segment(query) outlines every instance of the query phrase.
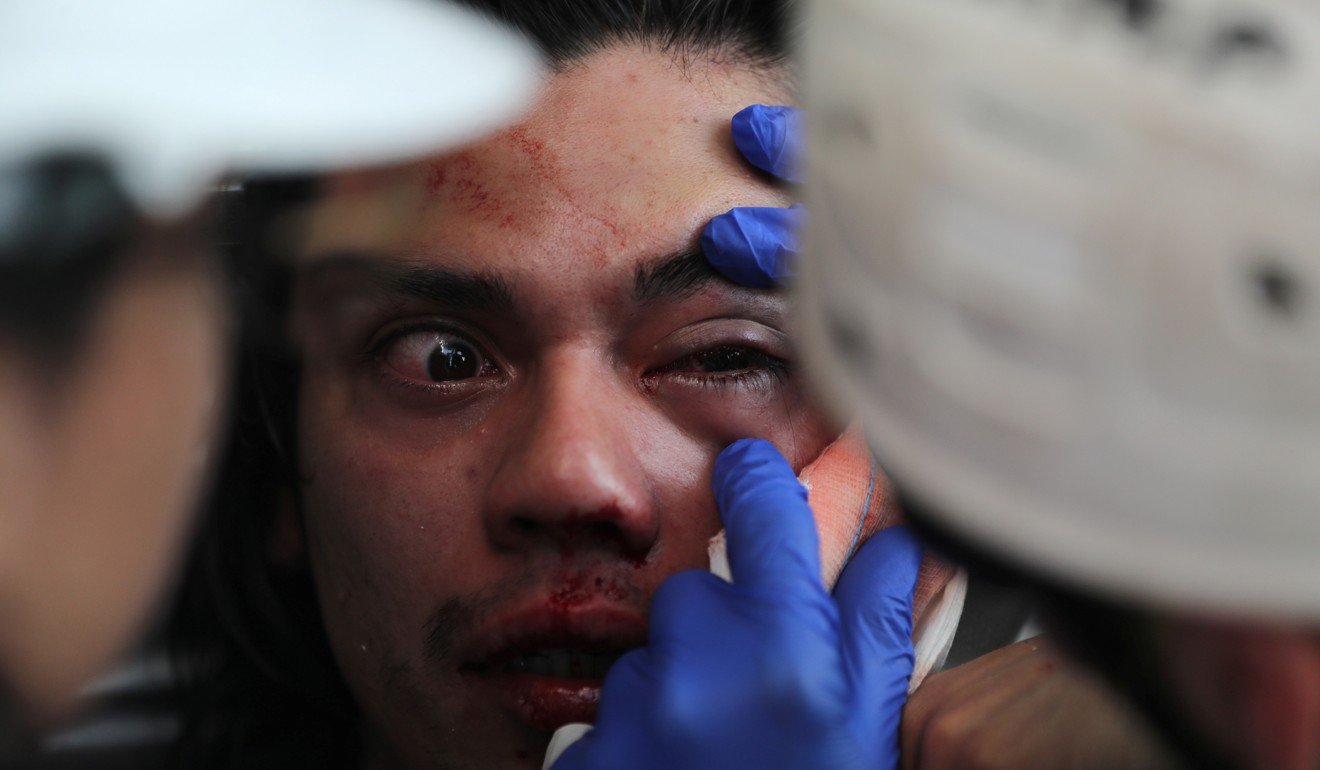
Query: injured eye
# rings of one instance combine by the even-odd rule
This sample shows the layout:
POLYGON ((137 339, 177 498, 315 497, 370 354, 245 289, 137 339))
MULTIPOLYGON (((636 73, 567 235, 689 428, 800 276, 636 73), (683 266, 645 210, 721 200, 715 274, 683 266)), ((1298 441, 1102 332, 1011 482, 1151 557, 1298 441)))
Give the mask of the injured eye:
POLYGON ((395 375, 414 383, 431 384, 452 383, 498 373, 498 369, 488 359, 475 342, 459 334, 447 330, 432 328, 421 328, 401 331, 387 338, 379 345, 377 356, 395 375))
POLYGON ((673 378, 703 387, 767 387, 783 382, 789 373, 789 364, 784 360, 750 347, 734 345, 722 345, 691 354, 655 371, 654 374, 673 378))
POLYGON ((778 360, 757 351, 743 347, 723 346, 696 354, 683 362, 695 371, 708 372, 734 372, 748 369, 765 368, 774 364, 778 360))

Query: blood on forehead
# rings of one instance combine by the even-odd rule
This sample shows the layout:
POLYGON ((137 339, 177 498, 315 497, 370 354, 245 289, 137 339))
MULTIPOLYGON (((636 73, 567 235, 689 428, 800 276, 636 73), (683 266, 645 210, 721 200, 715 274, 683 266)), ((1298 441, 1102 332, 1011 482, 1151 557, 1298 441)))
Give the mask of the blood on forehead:
POLYGON ((740 161, 729 137, 728 119, 747 103, 773 101, 780 95, 765 78, 713 62, 705 73, 697 62, 678 68, 667 53, 622 47, 591 56, 552 78, 540 103, 517 125, 457 151, 414 165, 406 176, 416 201, 408 209, 412 221, 401 249, 413 254, 455 251, 523 260, 541 257, 600 268, 616 260, 669 253, 692 245, 708 218, 740 205, 787 205, 788 199, 740 161))
POLYGON ((506 130, 475 147, 428 162, 424 180, 426 192, 437 206, 452 206, 452 214, 496 227, 500 231, 519 230, 528 232, 577 230, 597 233, 597 249, 624 250, 629 245, 617 206, 598 192, 601 185, 607 186, 610 180, 591 175, 589 169, 593 164, 592 157, 581 157, 569 162, 544 138, 523 124, 506 130))

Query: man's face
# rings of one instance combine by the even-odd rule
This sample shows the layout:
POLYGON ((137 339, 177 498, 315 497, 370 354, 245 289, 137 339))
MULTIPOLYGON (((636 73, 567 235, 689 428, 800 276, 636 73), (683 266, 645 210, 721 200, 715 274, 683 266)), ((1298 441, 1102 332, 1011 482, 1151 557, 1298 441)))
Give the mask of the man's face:
POLYGON ((311 214, 312 234, 295 292, 293 327, 304 357, 299 419, 306 546, 334 654, 365 715, 369 766, 538 767, 549 733, 560 724, 591 719, 603 669, 620 652, 645 642, 648 599, 662 580, 680 570, 707 568, 707 541, 721 527, 710 489, 711 462, 721 448, 744 435, 768 438, 800 469, 818 454, 834 433, 806 403, 786 337, 787 303, 776 293, 739 288, 712 275, 695 247, 704 222, 734 206, 788 204, 787 197, 741 163, 728 137, 729 118, 748 103, 786 103, 784 84, 766 74, 696 61, 681 69, 665 54, 620 47, 594 56, 553 79, 539 107, 518 126, 458 153, 409 167, 335 178, 311 214))

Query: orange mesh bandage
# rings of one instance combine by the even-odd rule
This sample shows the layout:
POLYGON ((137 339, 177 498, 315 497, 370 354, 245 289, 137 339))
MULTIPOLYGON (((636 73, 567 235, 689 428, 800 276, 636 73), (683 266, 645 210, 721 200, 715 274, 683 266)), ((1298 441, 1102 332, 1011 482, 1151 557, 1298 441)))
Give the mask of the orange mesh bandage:
MULTIPOLYGON (((842 434, 799 474, 799 480, 808 488, 809 500, 820 535, 822 578, 827 587, 833 587, 847 561, 866 539, 882 529, 903 523, 904 519, 894 500, 890 483, 873 458, 859 429, 854 427, 842 434)), ((913 600, 915 663, 911 684, 913 690, 929 672, 941 664, 952 642, 965 595, 966 577, 960 570, 928 552, 923 558, 913 600)), ((712 571, 729 578, 724 537, 722 531, 711 543, 712 571)))
MULTIPOLYGON (((809 491, 809 501, 820 533, 822 577, 827 586, 833 586, 847 561, 860 545, 875 532, 905 522, 894 498, 889 480, 878 467, 858 429, 854 427, 844 433, 798 475, 809 491)), ((952 565, 928 553, 923 559, 913 601, 914 619, 919 621, 928 605, 944 588, 956 571, 952 565)))

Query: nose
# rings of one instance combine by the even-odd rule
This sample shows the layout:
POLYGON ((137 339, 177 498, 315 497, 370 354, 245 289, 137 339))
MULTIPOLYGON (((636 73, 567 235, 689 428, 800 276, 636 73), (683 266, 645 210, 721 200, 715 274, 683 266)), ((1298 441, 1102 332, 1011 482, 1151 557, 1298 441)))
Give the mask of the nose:
POLYGON ((642 461, 645 428, 641 423, 640 394, 618 380, 617 372, 582 355, 566 356, 544 363, 523 387, 527 394, 516 425, 510 428, 511 442, 494 475, 487 499, 485 522, 489 538, 498 547, 515 551, 592 549, 641 558, 657 544, 659 520, 653 488, 642 461))

